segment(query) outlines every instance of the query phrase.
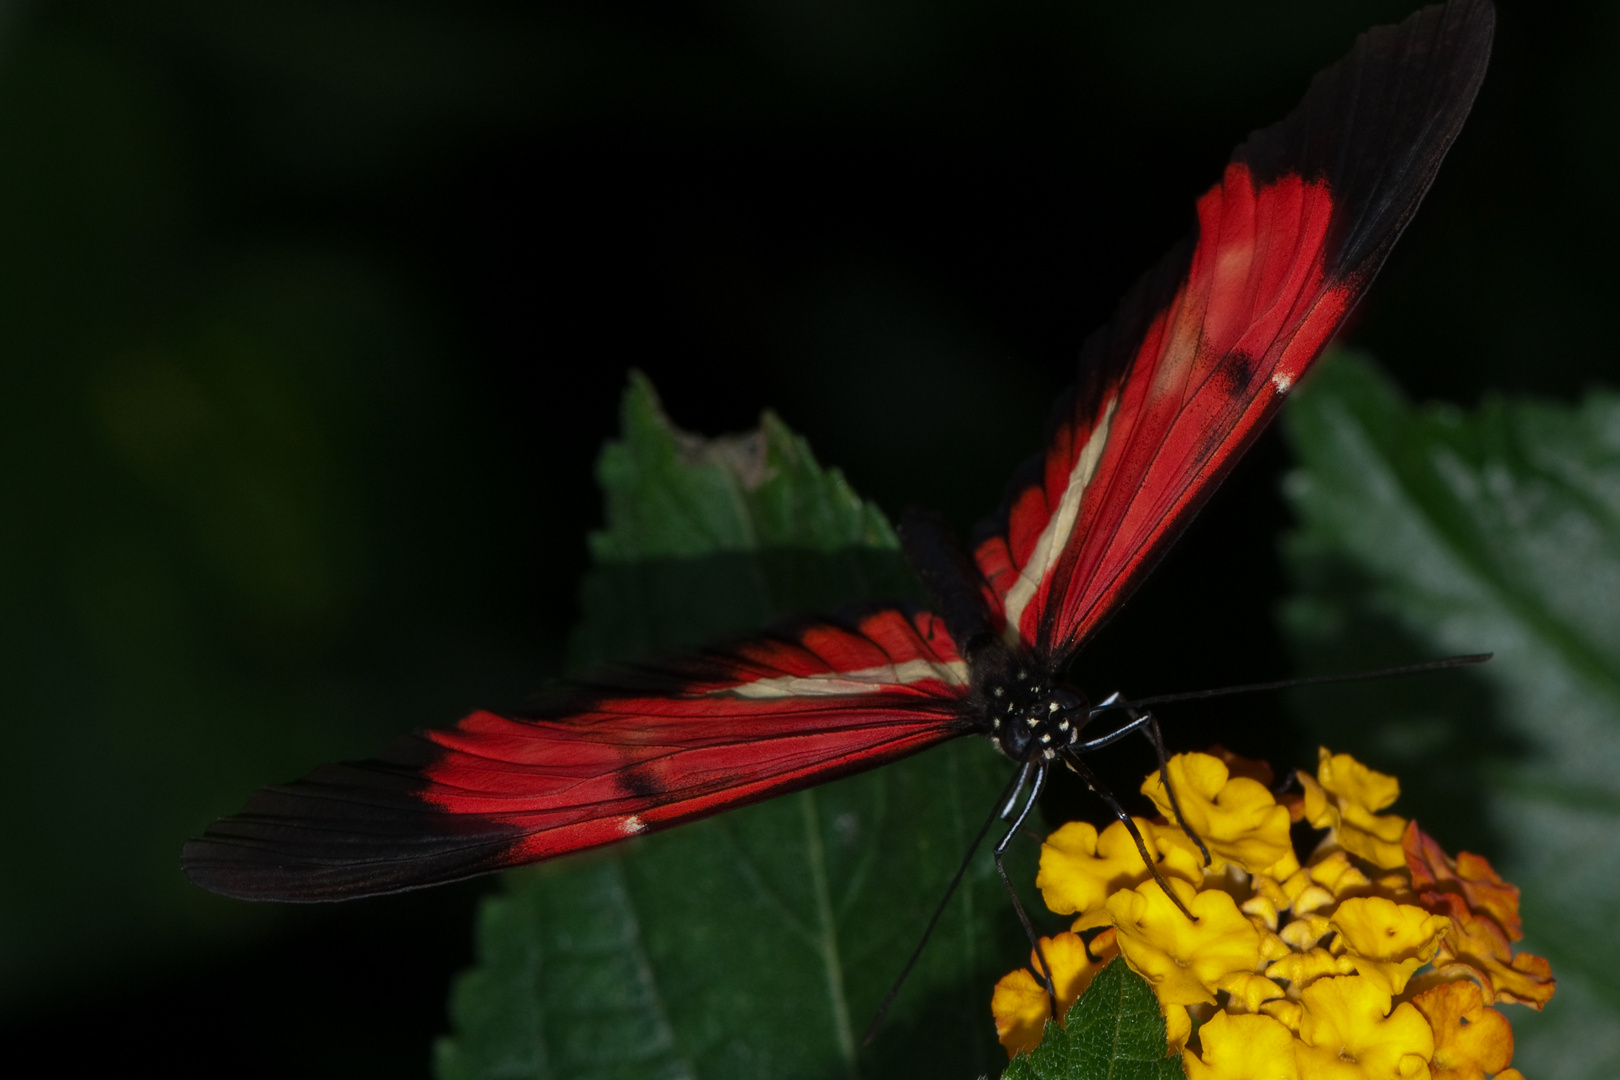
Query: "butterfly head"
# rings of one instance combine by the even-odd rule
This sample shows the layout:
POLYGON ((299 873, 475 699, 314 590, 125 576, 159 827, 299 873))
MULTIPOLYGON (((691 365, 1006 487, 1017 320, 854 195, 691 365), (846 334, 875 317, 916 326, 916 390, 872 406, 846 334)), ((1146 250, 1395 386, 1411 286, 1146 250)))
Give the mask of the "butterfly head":
POLYGON ((1012 671, 1009 678, 994 680, 983 691, 988 714, 991 738, 999 750, 1015 761, 1052 760, 1066 747, 1078 742, 1080 730, 1088 720, 1088 702, 1077 690, 1057 682, 1044 673, 1025 668, 1012 671))

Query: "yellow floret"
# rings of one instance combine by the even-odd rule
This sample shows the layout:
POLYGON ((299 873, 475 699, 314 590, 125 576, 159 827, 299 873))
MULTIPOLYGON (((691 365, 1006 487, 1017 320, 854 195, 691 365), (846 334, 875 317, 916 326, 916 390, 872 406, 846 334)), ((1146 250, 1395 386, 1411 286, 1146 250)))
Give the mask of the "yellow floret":
POLYGON ((1336 898, 1341 899, 1361 890, 1368 890, 1372 885, 1371 879, 1352 863, 1345 851, 1333 852, 1314 862, 1305 869, 1311 882, 1326 889, 1336 898))
POLYGON ((1293 1032, 1297 1033, 1303 1013, 1302 1007, 1299 1002, 1285 998, 1265 1002, 1261 1007, 1261 1012, 1277 1020, 1293 1032))
POLYGON ((1290 996, 1298 997, 1303 988, 1320 978, 1330 976, 1354 974, 1355 969, 1348 959, 1335 956, 1326 949, 1314 948, 1306 952, 1292 953, 1267 966, 1265 974, 1271 979, 1288 979, 1290 996))
MULTIPOLYGON (((1033 1049, 1041 1040, 1046 1022, 1052 1016, 1049 996, 1041 982, 1029 969, 1019 969, 1002 978, 994 989, 991 1006, 999 1038, 1011 1057, 1033 1049)), ((1082 939, 1074 933, 1061 933, 1049 938, 1040 938, 1040 954, 1032 950, 1030 961, 1031 969, 1038 969, 1041 956, 1050 966, 1061 1019, 1105 964, 1092 960, 1082 939)))
POLYGON ((1182 1051, 1192 1032, 1192 1019, 1186 1006, 1174 1005, 1167 1006, 1160 1004, 1165 1018, 1167 1037, 1167 1056, 1182 1051))
POLYGON ((1191 921, 1173 904, 1156 882, 1151 882, 1110 896, 1107 907, 1117 929, 1119 948, 1133 969, 1151 983, 1164 1006, 1213 1002, 1220 980, 1234 972, 1255 972, 1262 960, 1262 935, 1238 909, 1230 894, 1217 890, 1198 891, 1185 882, 1172 878, 1168 883, 1198 921, 1191 921))
MULTIPOLYGON (((1234 776, 1226 753, 1177 755, 1164 767, 1185 818, 1179 816, 1157 771, 1141 787, 1171 822, 1132 818, 1163 884, 1156 880, 1126 825, 1071 823, 1052 834, 1043 846, 1038 886, 1052 912, 1075 915, 1072 932, 1041 940, 1063 1014, 1116 954, 1152 986, 1165 1020, 1168 1054, 1181 1053, 1188 1080, 1522 1080, 1511 1063, 1512 1031, 1492 1003, 1521 1002, 1539 1010, 1555 989, 1547 961, 1511 948, 1520 935, 1517 890, 1477 856, 1452 856, 1398 815, 1381 813, 1400 795, 1397 780, 1322 748, 1317 775, 1296 774, 1304 790, 1280 805, 1247 764, 1234 776), (1293 853, 1290 824, 1301 819, 1326 832, 1303 868, 1293 853), (1088 949, 1075 932, 1098 929, 1088 949), (1197 841, 1207 844, 1212 859, 1206 868, 1197 841)), ((1001 979, 992 1002, 999 1036, 1011 1055, 1038 1045, 1052 1009, 1041 981, 1028 969, 1001 979)))
MULTIPOLYGON (((1283 878, 1298 868, 1288 831, 1291 823, 1287 809, 1279 805, 1268 789, 1251 778, 1231 777, 1226 763, 1208 754, 1178 754, 1168 762, 1170 778, 1185 818, 1181 823, 1206 844, 1212 857, 1211 871, 1218 871, 1231 862, 1247 872, 1283 878)), ((1159 771, 1153 772, 1140 788, 1170 821, 1177 820, 1159 771)))
POLYGON ((1405 866, 1405 856, 1401 843, 1407 822, 1397 815, 1380 815, 1376 813, 1392 804, 1399 795, 1398 779, 1369 768, 1347 754, 1332 755, 1326 748, 1319 748, 1319 771, 1314 778, 1303 772, 1297 774, 1305 793, 1305 815, 1314 827, 1333 829, 1328 841, 1382 869, 1397 869, 1405 866))
POLYGON ((1200 1028, 1201 1054, 1188 1053, 1182 1060, 1188 1080, 1302 1080, 1296 1064, 1295 1039, 1292 1031, 1282 1023, 1267 1015, 1230 1015, 1221 1011, 1200 1028))
POLYGON ((1391 1009, 1392 996, 1377 982, 1359 975, 1319 979, 1302 992, 1300 1003, 1298 1062, 1302 1076, 1317 1080, 1426 1080, 1435 1045, 1432 1029, 1421 1013, 1408 1002, 1391 1009))
POLYGON ((1337 934, 1332 946, 1333 953, 1350 961, 1360 974, 1376 982, 1392 995, 1402 993, 1414 970, 1434 957, 1440 943, 1440 938, 1451 926, 1451 919, 1431 914, 1420 907, 1400 904, 1377 896, 1347 899, 1328 920, 1337 934))
POLYGON ((1283 989, 1268 977, 1248 972, 1236 972, 1219 979, 1217 987, 1229 995, 1228 1010, 1249 1013, 1258 1012, 1264 1002, 1285 997, 1283 989))
POLYGON ((1378 772, 1361 763, 1349 754, 1332 754, 1324 747, 1320 747, 1317 779, 1325 790, 1339 798, 1341 808, 1353 804, 1368 813, 1375 813, 1392 805, 1399 798, 1400 786, 1396 777, 1378 772))
MULTIPOLYGON (((1037 885, 1049 909, 1060 914, 1078 913, 1083 917, 1101 911, 1108 895, 1151 879, 1151 875, 1125 825, 1117 820, 1100 833, 1086 822, 1071 822, 1061 827, 1043 842, 1037 885)), ((1200 859, 1180 845, 1159 843, 1159 828, 1143 818, 1135 821, 1151 854, 1158 856, 1160 873, 1197 883, 1203 881, 1200 859)), ((1089 919, 1091 926, 1102 923, 1089 919)))
POLYGON ((1314 948, 1331 930, 1328 917, 1320 914, 1311 914, 1296 918, 1281 928, 1277 934, 1289 947, 1302 952, 1314 948))

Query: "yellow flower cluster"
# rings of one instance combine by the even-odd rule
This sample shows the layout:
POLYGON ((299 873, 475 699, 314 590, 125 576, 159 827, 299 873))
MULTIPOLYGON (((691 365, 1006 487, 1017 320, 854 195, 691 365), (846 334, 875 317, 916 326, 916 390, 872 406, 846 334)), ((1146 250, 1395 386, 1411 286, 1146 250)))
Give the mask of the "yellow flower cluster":
MULTIPOLYGON (((1226 753, 1178 755, 1168 766, 1188 826, 1208 846, 1209 867, 1186 832, 1168 823, 1171 807, 1158 771, 1142 787, 1165 817, 1133 820, 1166 882, 1196 921, 1189 920, 1153 879, 1125 826, 1117 821, 1101 831, 1080 822, 1064 825, 1043 844, 1038 885, 1050 910, 1075 917, 1071 930, 1041 941, 1064 1016, 1098 971, 1117 955, 1153 986, 1165 1015, 1170 1053, 1181 1052, 1189 1080, 1497 1080, 1524 1080, 1511 1065, 1512 1029, 1492 1004, 1518 1002, 1540 1009, 1554 990, 1545 960, 1511 950, 1521 936, 1517 889, 1503 881, 1484 859, 1464 853, 1454 861, 1413 823, 1383 811, 1399 796, 1398 780, 1323 748, 1316 774, 1297 773, 1303 792, 1278 801, 1269 788, 1270 767, 1226 753), (1325 832, 1305 866, 1296 857, 1289 828, 1299 820, 1325 832)), ((1010 1056, 1035 1048, 1051 1014, 1046 989, 1028 969, 1003 977, 991 1001, 999 1035, 1010 1056)))

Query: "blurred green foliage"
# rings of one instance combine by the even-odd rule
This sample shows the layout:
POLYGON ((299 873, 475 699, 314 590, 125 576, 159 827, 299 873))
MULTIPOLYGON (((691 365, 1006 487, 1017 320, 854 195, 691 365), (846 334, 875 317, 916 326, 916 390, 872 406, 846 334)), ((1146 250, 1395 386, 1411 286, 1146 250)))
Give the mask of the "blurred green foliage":
POLYGON ((104 966, 133 963, 206 925, 243 924, 248 911, 200 902, 175 872, 172 838, 271 769, 290 773, 315 753, 354 753, 390 727, 370 706, 355 710, 324 686, 324 660, 352 629, 377 567, 376 503, 361 505, 369 471, 398 438, 400 396, 412 394, 414 321, 387 288, 354 260, 317 251, 198 252, 185 242, 184 190, 162 101, 137 74, 79 44, 47 39, 16 48, 0 71, 0 139, 8 148, 0 175, 5 283, 0 332, 7 344, 6 441, 2 685, 19 767, 3 798, 10 818, 29 822, 3 854, 0 995, 12 1000, 104 966), (391 389, 375 394, 386 361, 391 389))
POLYGON ((1299 589, 1283 610, 1284 621, 1307 666, 1319 671, 1365 670, 1416 656, 1492 652, 1492 660, 1475 671, 1298 695, 1311 732, 1336 750, 1348 750, 1403 778, 1402 810, 1449 847, 1484 851, 1522 892, 1527 949, 1550 959, 1559 989, 1543 1013, 1509 1008, 1518 1041, 1514 1064, 1528 1074, 1597 1080, 1620 1070, 1620 932, 1620 619, 1620 395, 1595 391, 1573 407, 1532 400, 1492 399, 1472 414, 1447 405, 1415 409, 1363 359, 1339 356, 1324 363, 1287 413, 1285 425, 1301 462, 1285 486, 1301 522, 1285 546, 1299 589))

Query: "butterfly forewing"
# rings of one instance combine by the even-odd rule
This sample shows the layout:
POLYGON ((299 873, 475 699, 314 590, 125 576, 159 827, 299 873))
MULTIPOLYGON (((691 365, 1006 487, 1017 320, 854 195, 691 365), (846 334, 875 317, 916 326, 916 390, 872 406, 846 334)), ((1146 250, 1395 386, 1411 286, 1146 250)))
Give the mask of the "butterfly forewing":
POLYGON ((1138 284, 1107 327, 1086 342, 1076 386, 1058 405, 1044 455, 1015 478, 1000 515, 980 531, 974 554, 1011 640, 1028 644, 1059 669, 1160 556, 1315 360, 1370 282, 1429 185, 1472 104, 1488 58, 1494 17, 1488 2, 1424 9, 1400 25, 1364 34, 1347 58, 1318 76, 1306 98, 1282 123, 1256 133, 1236 151, 1221 181, 1197 202, 1197 231, 1138 284))
POLYGON ((452 729, 420 733, 399 742, 376 761, 328 766, 293 784, 262 790, 241 815, 218 822, 185 850, 184 863, 192 879, 219 893, 260 899, 315 900, 376 894, 429 885, 593 847, 827 780, 907 755, 970 730, 968 670, 939 619, 924 611, 880 607, 837 620, 810 620, 696 654, 624 670, 550 699, 529 716, 474 712, 452 729))

